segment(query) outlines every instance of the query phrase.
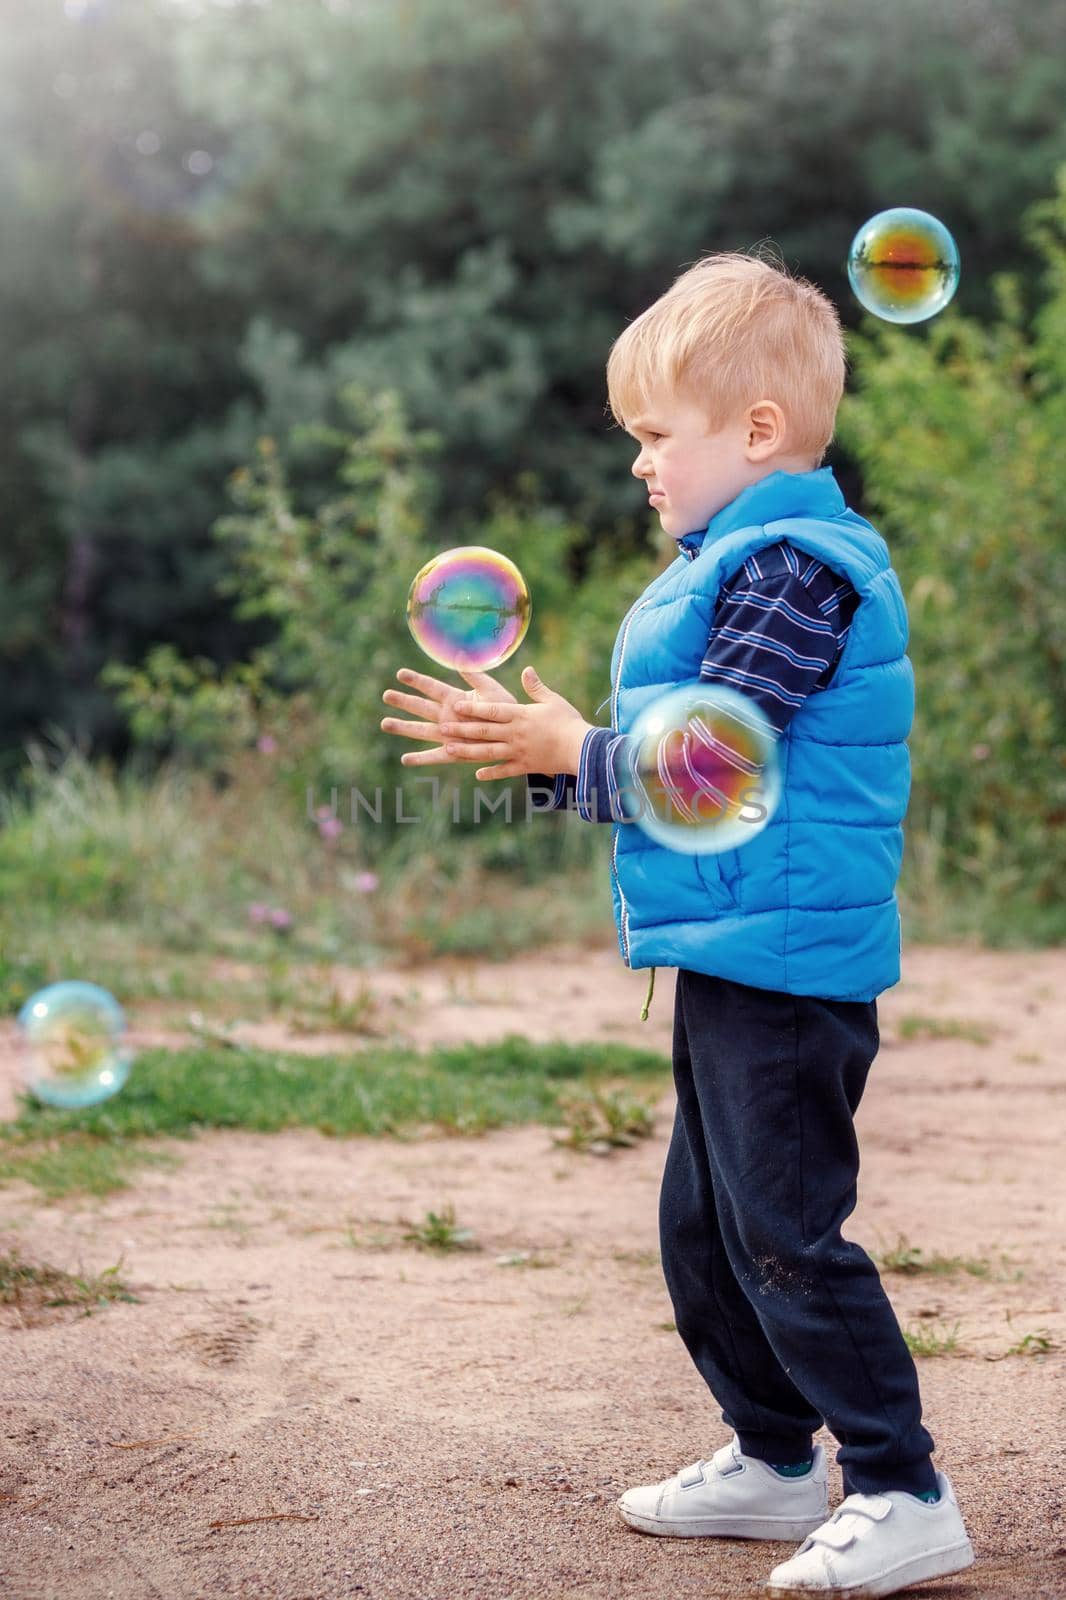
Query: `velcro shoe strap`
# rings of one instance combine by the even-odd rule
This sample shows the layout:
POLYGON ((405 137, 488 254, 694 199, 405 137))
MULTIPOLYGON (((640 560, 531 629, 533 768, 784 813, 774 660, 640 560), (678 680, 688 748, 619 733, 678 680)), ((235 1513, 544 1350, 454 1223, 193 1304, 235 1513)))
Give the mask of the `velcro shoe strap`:
POLYGON ((704 1482, 705 1478, 702 1462, 698 1462, 681 1470, 679 1474, 679 1483, 681 1488, 688 1488, 704 1482))
POLYGON ((864 1517, 876 1523, 884 1519, 892 1508, 892 1502, 883 1496, 856 1494, 848 1497, 830 1520, 807 1537, 810 1544, 819 1543, 836 1550, 844 1550, 856 1539, 860 1525, 856 1519, 864 1517))
POLYGON ((738 1458, 735 1441, 719 1448, 710 1460, 715 1471, 722 1476, 733 1474, 740 1470, 742 1465, 738 1458))

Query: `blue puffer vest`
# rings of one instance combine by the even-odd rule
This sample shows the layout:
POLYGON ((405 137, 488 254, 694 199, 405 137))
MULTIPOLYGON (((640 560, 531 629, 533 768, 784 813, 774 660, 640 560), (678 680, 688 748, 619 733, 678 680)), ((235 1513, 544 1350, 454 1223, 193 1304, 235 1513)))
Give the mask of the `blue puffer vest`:
POLYGON ((903 854, 903 822, 910 790, 909 735, 915 699, 905 603, 885 542, 872 526, 848 509, 830 468, 801 474, 775 472, 746 489, 711 519, 705 533, 686 536, 684 552, 650 584, 622 622, 611 657, 612 726, 626 733, 648 701, 682 683, 697 682, 720 589, 752 552, 785 539, 848 578, 860 597, 840 661, 827 688, 810 693, 780 739, 783 794, 775 816, 749 842, 719 855, 686 856, 653 842, 632 822, 615 825, 612 846, 612 893, 622 957, 629 967, 676 966, 771 990, 865 1002, 899 981, 901 932, 895 889, 903 854))

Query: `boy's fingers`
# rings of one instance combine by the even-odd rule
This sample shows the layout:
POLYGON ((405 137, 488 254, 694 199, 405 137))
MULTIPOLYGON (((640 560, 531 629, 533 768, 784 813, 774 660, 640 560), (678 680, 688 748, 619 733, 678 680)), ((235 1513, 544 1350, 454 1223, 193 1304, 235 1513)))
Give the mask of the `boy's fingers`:
POLYGON ((380 724, 382 731, 406 737, 436 741, 440 739, 441 733, 440 726, 435 722, 423 722, 406 719, 393 719, 385 718, 380 724))
POLYGON ((508 746, 497 743, 483 743, 449 742, 444 747, 451 757, 468 761, 479 760, 484 761, 488 760, 497 761, 507 759, 512 753, 508 746))
POLYGON ((492 698, 499 698, 513 703, 515 697, 505 687, 489 674, 484 672, 460 670, 460 676, 473 687, 492 698))
POLYGON ((430 750, 404 753, 401 757, 401 764, 405 766, 419 766, 433 764, 450 764, 457 758, 440 747, 430 750))
POLYGON ((441 736, 461 739, 465 741, 488 740, 499 740, 505 736, 503 730, 487 725, 464 721, 457 723, 441 721, 438 725, 441 736))
POLYGON ((478 701, 475 705, 458 702, 455 709, 458 715, 465 717, 474 717, 490 721, 502 722, 511 721, 522 708, 510 703, 478 701))
POLYGON ((385 691, 382 696, 383 702, 391 706, 418 714, 424 717, 434 715, 436 708, 436 703, 421 697, 390 689, 385 691))
POLYGON ((475 778, 480 781, 517 776, 523 775, 525 769, 513 763, 503 763, 492 767, 478 769, 475 773, 475 778))
POLYGON ((454 692, 454 686, 448 684, 412 669, 398 669, 396 676, 401 682, 420 691, 434 700, 439 700, 445 693, 454 692))

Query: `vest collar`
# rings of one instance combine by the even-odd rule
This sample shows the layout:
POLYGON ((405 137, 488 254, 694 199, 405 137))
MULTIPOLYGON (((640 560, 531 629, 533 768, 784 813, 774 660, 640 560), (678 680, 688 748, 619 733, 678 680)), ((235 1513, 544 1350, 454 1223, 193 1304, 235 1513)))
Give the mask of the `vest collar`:
POLYGON ((846 511, 846 503, 830 467, 824 467, 804 473, 773 472, 741 491, 735 498, 712 517, 704 530, 687 534, 677 541, 679 550, 689 560, 695 559, 707 540, 714 541, 740 529, 792 517, 834 518, 846 511))

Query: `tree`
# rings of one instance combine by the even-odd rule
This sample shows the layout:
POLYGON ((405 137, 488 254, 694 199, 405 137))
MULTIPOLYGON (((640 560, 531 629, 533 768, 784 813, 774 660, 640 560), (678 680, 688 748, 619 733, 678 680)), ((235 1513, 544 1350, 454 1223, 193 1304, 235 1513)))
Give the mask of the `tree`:
POLYGON ((442 546, 467 537, 492 499, 522 481, 588 530, 570 558, 578 577, 596 546, 631 554, 644 548, 646 511, 628 473, 629 444, 604 415, 603 363, 618 331, 700 253, 775 238, 789 264, 822 283, 854 320, 842 270, 849 237, 866 215, 898 200, 927 205, 950 221, 963 251, 962 308, 988 314, 988 274, 1015 261, 1017 219, 1066 155, 1061 110, 1066 62, 1060 13, 1014 0, 671 0, 653 9, 632 0, 85 0, 0 0, 0 195, 8 225, 0 261, 0 326, 9 380, 0 396, 0 477, 8 523, 0 564, 0 749, 47 719, 115 744, 122 732, 97 675, 108 658, 135 661, 158 642, 226 664, 262 640, 262 626, 237 622, 218 593, 225 561, 209 530, 225 506, 225 480, 264 433, 282 441, 297 505, 317 503, 337 463, 317 446, 291 443, 296 422, 341 425, 344 386, 400 392, 412 424, 442 435, 431 488, 433 521, 442 546))

